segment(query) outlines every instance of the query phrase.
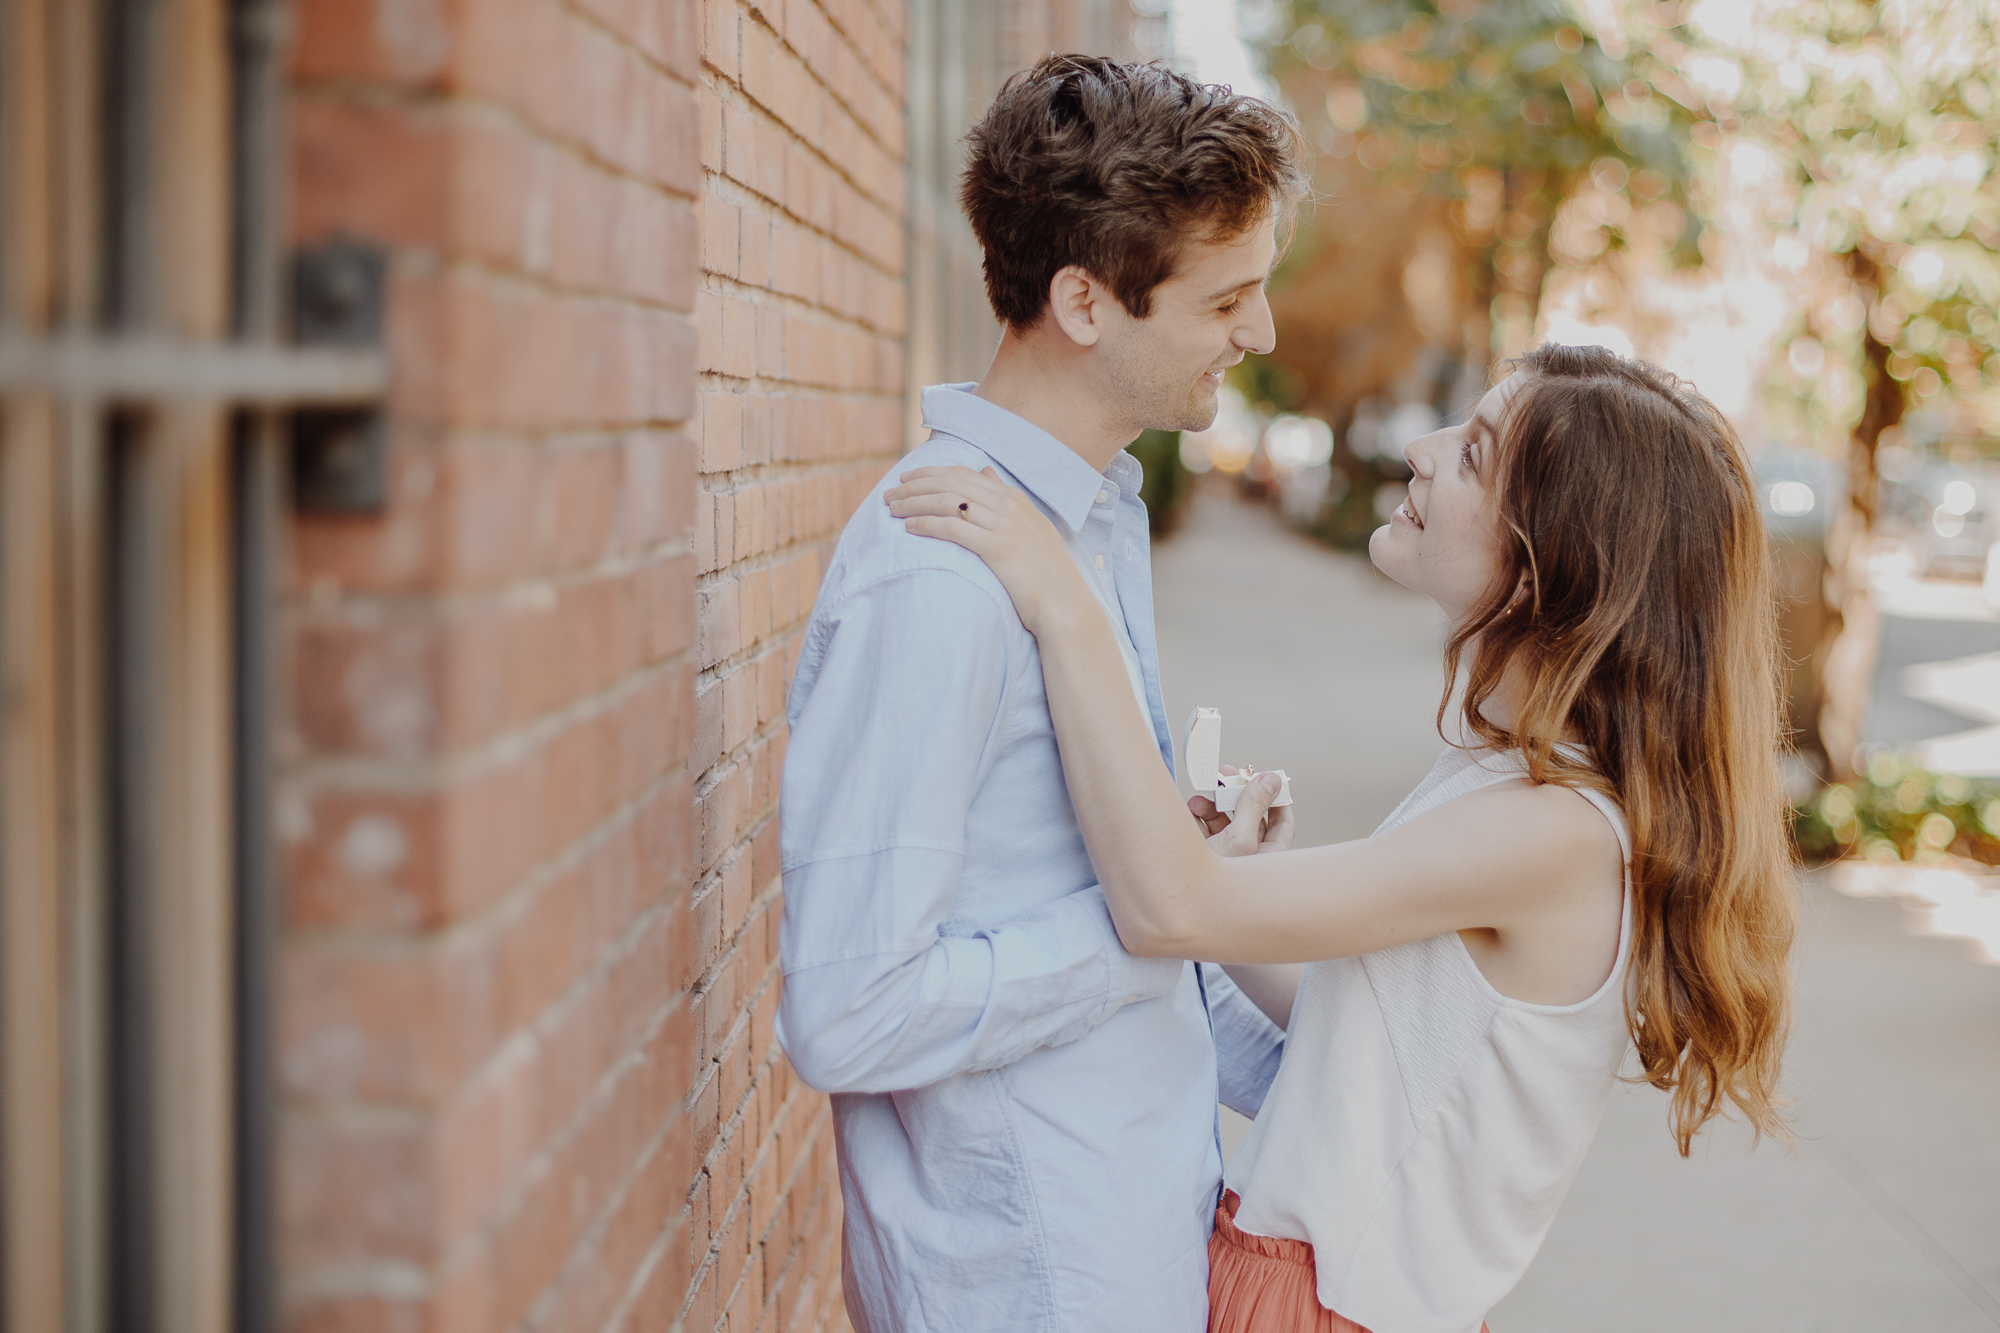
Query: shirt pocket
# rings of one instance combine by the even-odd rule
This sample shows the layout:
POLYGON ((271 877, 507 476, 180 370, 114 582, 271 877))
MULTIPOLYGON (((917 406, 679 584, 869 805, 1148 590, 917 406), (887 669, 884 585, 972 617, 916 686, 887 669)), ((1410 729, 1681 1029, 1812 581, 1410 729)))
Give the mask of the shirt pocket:
POLYGON ((926 1088, 893 1094, 908 1135, 924 1214, 902 1229, 910 1286, 917 1293, 927 1330, 995 1329, 1054 1330, 1053 1274, 1026 1146, 1017 1124, 1005 1070, 957 1076, 926 1088))

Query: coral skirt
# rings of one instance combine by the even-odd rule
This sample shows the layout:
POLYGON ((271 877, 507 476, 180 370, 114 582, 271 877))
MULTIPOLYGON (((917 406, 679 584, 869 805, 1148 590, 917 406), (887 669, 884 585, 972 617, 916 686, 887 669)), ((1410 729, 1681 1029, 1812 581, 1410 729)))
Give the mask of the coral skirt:
POLYGON ((1291 1239, 1264 1237, 1241 1231, 1233 1220, 1241 1199, 1231 1190, 1217 1209, 1215 1228, 1210 1242, 1209 1333, 1370 1333, 1367 1329, 1322 1306, 1318 1301, 1313 1250, 1309 1243, 1291 1239))

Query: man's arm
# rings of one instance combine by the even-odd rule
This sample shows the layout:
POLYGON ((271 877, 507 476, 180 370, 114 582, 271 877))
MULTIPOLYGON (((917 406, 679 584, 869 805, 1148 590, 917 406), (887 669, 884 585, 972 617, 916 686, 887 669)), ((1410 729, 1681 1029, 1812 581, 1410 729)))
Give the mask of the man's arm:
POLYGON ((1035 1049, 1076 1040, 1130 1002, 1163 995, 1179 981, 1185 963, 1137 958, 1122 949, 1099 890, 1077 892, 977 935, 948 931, 962 867, 966 814, 985 771, 1011 672, 1033 669, 1024 650, 1010 641, 1011 608, 983 586, 953 571, 931 568, 898 573, 852 595, 834 610, 806 698, 795 708, 782 793, 785 899, 780 948, 785 976, 778 1017, 780 1039, 804 1081, 826 1091, 886 1091, 922 1086, 956 1074, 1008 1065, 1035 1049))
POLYGON ((1285 1033, 1242 992, 1221 966, 1202 965, 1202 974, 1217 1053, 1219 1099, 1222 1104, 1254 1119, 1276 1075, 1284 1049, 1285 1033))

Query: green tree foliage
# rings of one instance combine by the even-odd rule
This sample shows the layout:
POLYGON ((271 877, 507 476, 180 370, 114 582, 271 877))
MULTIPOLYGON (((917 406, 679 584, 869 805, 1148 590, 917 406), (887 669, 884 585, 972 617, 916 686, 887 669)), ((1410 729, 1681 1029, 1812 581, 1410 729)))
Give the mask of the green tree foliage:
POLYGON ((1867 395, 1858 427, 1876 432, 1898 422, 1906 404, 1931 398, 1948 387, 1955 398, 1980 394, 2000 379, 2000 362, 1987 363, 2000 343, 2000 261, 2000 192, 1992 146, 2000 137, 2000 10, 1994 0, 1727 0, 1708 0, 1687 10, 1687 22, 1657 44, 1688 76, 1726 132, 1771 147, 1794 178, 1788 215, 1772 217, 1782 237, 1838 261, 1866 318, 1817 311, 1808 330, 1832 351, 1858 357, 1867 395))
POLYGON ((1619 29, 1600 41, 1563 0, 1293 0, 1279 7, 1271 67, 1296 103, 1323 85, 1323 106, 1298 107, 1325 154, 1454 198, 1453 224, 1470 261, 1467 288, 1495 317, 1495 344, 1518 341, 1531 325, 1550 258, 1550 228, 1558 208, 1588 180, 1603 196, 1620 201, 1600 218, 1604 245, 1625 246, 1639 229, 1666 227, 1681 260, 1693 259, 1701 224, 1686 211, 1691 170, 1685 150, 1697 110, 1656 92, 1652 76, 1667 71, 1648 52, 1627 50, 1619 29))
POLYGON ((1816 862, 1857 854, 1868 860, 1922 862, 1950 855, 1991 865, 2000 863, 2000 781, 1968 779, 1959 775, 1930 773, 1904 756, 1883 753, 1872 757, 1865 772, 1850 783, 1828 786, 1792 812, 1794 838, 1806 860, 1816 862))
POLYGON ((1790 181, 1767 205, 1774 242, 1824 270, 1833 295, 1815 304, 1797 333, 1818 343, 1805 365, 1827 357, 1844 371, 1837 380, 1811 377, 1799 388, 1845 431, 1849 505, 1830 530, 1827 551, 1828 635, 1816 735, 1805 738, 1832 777, 1849 776, 1873 662, 1875 619, 1868 604, 1866 558, 1877 490, 1876 448, 1915 404, 1968 407, 2000 386, 2000 261, 2000 193, 1993 148, 2000 136, 2000 7, 1992 0, 1706 0, 1683 8, 1634 3, 1623 11, 1625 34, 1670 67, 1732 142, 1758 145, 1775 154, 1790 181))
POLYGON ((1177 526, 1192 495, 1193 478, 1179 457, 1180 431, 1149 429, 1142 433, 1127 449, 1140 463, 1143 473, 1140 498, 1147 508, 1150 534, 1157 539, 1169 535, 1177 526))

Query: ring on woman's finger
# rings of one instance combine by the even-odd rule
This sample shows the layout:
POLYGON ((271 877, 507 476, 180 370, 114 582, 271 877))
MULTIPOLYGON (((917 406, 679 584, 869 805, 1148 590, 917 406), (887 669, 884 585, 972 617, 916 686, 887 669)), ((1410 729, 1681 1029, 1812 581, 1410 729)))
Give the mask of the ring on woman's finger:
POLYGON ((969 502, 962 502, 958 503, 958 509, 960 516, 969 519, 969 511, 970 507, 969 502))

